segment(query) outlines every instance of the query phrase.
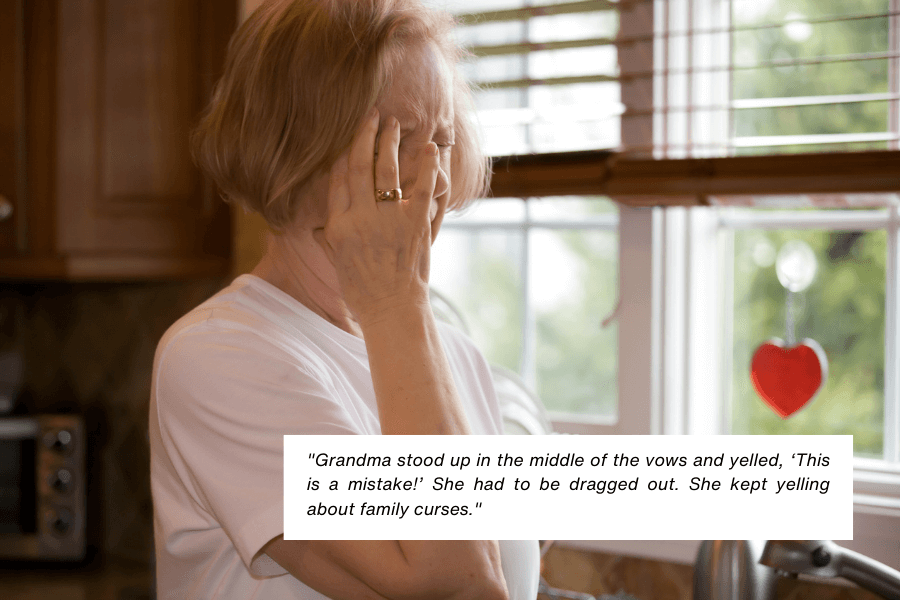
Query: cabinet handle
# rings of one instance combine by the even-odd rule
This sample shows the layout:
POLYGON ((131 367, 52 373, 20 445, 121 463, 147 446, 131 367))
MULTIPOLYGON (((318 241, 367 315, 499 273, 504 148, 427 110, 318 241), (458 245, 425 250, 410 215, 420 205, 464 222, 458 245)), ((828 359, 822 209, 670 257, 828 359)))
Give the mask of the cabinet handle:
POLYGON ((13 214, 14 206, 10 200, 4 195, 0 195, 0 221, 5 221, 13 214))

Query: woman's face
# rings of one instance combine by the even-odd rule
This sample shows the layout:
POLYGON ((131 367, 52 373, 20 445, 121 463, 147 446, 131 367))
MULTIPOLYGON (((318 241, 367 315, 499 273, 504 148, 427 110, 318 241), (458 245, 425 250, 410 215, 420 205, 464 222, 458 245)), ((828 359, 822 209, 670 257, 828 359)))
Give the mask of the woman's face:
POLYGON ((377 105, 383 127, 387 118, 393 116, 399 121, 401 137, 398 153, 400 185, 405 197, 415 189, 416 181, 426 145, 433 141, 439 148, 440 167, 431 201, 432 242, 437 235, 450 195, 450 167, 452 146, 454 142, 454 120, 452 75, 442 56, 430 43, 405 51, 394 72, 393 82, 377 105))

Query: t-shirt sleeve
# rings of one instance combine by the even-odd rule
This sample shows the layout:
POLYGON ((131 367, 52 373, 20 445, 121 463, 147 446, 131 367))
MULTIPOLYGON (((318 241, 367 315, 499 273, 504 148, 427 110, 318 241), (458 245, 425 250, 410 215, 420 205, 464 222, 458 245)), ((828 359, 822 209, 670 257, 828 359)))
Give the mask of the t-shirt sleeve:
POLYGON ((256 576, 282 575, 285 571, 260 551, 266 543, 283 532, 283 434, 359 434, 351 418, 322 379, 312 375, 283 352, 250 333, 203 331, 202 326, 179 333, 161 352, 155 376, 156 401, 163 444, 190 495, 218 523, 235 546, 243 562, 256 576))

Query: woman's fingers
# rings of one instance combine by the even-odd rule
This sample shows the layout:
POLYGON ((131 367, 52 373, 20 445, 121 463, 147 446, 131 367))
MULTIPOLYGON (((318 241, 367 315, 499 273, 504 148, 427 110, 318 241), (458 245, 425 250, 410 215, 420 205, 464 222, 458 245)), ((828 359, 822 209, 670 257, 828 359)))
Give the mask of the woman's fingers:
POLYGON ((430 141, 422 151, 423 155, 416 180, 416 185, 409 203, 408 214, 413 222, 423 226, 429 224, 430 211, 439 167, 439 154, 437 145, 430 141))
POLYGON ((373 173, 374 150, 379 124, 379 113, 374 107, 369 114, 367 120, 358 132, 350 149, 347 178, 348 180, 351 209, 369 211, 373 210, 375 203, 375 185, 373 173))
POLYGON ((391 116, 386 119, 383 125, 377 145, 377 157, 375 165, 375 188, 383 190, 390 190, 400 187, 398 159, 398 150, 400 139, 400 132, 399 123, 395 117, 391 116))

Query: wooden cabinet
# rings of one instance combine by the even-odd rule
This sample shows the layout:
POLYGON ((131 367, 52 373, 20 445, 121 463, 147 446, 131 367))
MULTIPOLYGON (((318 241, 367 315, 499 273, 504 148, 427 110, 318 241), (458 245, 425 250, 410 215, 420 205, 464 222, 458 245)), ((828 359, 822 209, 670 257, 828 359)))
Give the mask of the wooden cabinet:
POLYGON ((155 279, 226 274, 230 255, 230 214, 210 183, 194 166, 189 151, 189 132, 207 101, 221 69, 227 43, 237 23, 237 2, 224 0, 2 0, 0 8, 0 279, 54 278, 76 280, 155 279))

